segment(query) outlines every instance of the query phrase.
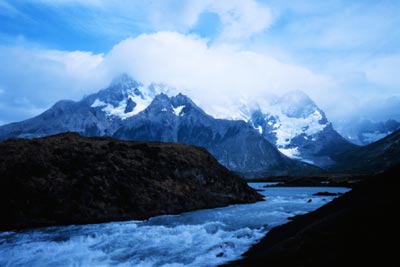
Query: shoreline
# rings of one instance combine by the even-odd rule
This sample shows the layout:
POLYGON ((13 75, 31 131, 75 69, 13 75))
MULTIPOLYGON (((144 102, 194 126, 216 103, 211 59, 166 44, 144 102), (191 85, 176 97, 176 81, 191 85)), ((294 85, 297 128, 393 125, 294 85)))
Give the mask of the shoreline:
POLYGON ((397 259, 395 248, 389 245, 397 241, 393 236, 397 231, 396 221, 393 214, 399 201, 396 197, 396 180, 400 175, 400 166, 382 174, 368 177, 353 189, 316 210, 306 214, 293 217, 292 221, 272 229, 262 239, 243 255, 243 259, 220 266, 233 267, 272 266, 347 266, 351 264, 357 266, 364 265, 369 266, 373 265, 380 266, 396 266, 397 259))
POLYGON ((272 187, 342 187, 353 188, 363 181, 367 177, 364 175, 342 174, 328 174, 330 175, 312 176, 288 176, 270 177, 250 179, 245 180, 249 183, 277 183, 268 186, 272 187))

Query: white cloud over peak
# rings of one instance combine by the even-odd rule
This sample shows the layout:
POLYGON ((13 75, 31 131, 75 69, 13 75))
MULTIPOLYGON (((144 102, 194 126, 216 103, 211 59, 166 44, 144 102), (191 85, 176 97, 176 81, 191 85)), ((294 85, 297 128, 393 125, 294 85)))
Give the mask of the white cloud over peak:
MULTIPOLYGON (((0 87, 5 89, 0 96, 0 102, 4 104, 0 108, 2 114, 9 117, 13 116, 23 118, 36 114, 61 99, 79 99, 85 94, 97 89, 105 84, 103 80, 110 78, 103 75, 99 66, 103 59, 103 55, 94 55, 88 52, 84 52, 76 51, 72 52, 23 47, 24 46, 0 46, 0 83, 0 87)), ((5 117, 3 120, 10 119, 5 117)))
MULTIPOLYGON (((111 51, 104 55, 78 51, 73 52, 21 47, 0 47, 0 58, 3 63, 0 67, 0 88, 8 88, 0 97, 3 102, 12 103, 4 108, 10 113, 12 109, 30 106, 32 110, 42 110, 60 99, 78 99, 85 94, 104 88, 113 77, 122 73, 127 73, 142 83, 161 82, 166 83, 191 97, 207 110, 222 105, 231 99, 265 97, 271 94, 279 94, 288 90, 301 89, 310 92, 329 89, 332 83, 329 77, 319 75, 303 67, 294 64, 281 62, 270 55, 243 50, 236 46, 218 44, 208 45, 207 40, 194 35, 186 35, 173 32, 159 32, 152 34, 144 34, 134 38, 129 38, 115 45, 111 51), (18 100, 24 95, 24 105, 18 100)), ((26 116, 32 114, 27 109, 26 116)))
POLYGON ((212 104, 217 105, 229 98, 254 97, 266 96, 275 93, 279 94, 286 91, 295 89, 316 90, 329 87, 332 82, 328 77, 318 75, 303 67, 278 61, 272 56, 239 49, 238 47, 225 45, 214 45, 208 46, 206 40, 194 35, 184 35, 172 32, 160 32, 155 34, 143 35, 136 38, 130 38, 123 41, 114 47, 110 53, 105 56, 104 64, 110 73, 116 73, 126 72, 146 83, 153 82, 163 82, 176 87, 194 98, 206 107, 212 104))

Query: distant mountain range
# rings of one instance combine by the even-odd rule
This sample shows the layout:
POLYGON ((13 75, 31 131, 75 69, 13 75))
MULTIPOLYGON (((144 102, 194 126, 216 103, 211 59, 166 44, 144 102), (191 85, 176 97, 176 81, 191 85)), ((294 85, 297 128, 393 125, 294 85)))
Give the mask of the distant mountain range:
POLYGON ((85 136, 108 136, 125 140, 158 141, 176 142, 204 147, 224 166, 247 177, 271 175, 306 175, 320 170, 308 162, 324 168, 335 163, 334 158, 339 154, 356 149, 357 146, 349 142, 336 132, 322 110, 306 95, 300 91, 291 92, 279 97, 271 98, 267 104, 256 103, 241 107, 235 112, 240 112, 242 120, 217 119, 200 108, 188 97, 165 85, 155 84, 145 86, 135 81, 125 74, 113 80, 109 87, 91 95, 85 97, 79 102, 64 100, 60 101, 43 113, 31 119, 6 125, 0 127, 0 140, 11 138, 32 138, 52 135, 63 132, 76 132, 85 136))
POLYGON ((384 121, 375 121, 365 118, 360 119, 354 119, 343 122, 337 125, 337 130, 348 140, 356 144, 361 145, 367 145, 380 139, 390 134, 400 128, 400 122, 393 119, 391 119, 384 121))
POLYGON ((85 136, 109 136, 125 140, 156 141, 163 141, 178 142, 205 147, 218 161, 229 169, 249 177, 269 175, 283 175, 291 173, 307 173, 314 172, 319 169, 311 165, 290 159, 281 153, 269 142, 247 123, 243 121, 233 121, 213 118, 193 103, 188 97, 181 94, 171 97, 159 92, 167 92, 171 89, 164 86, 156 85, 144 86, 124 75, 113 81, 109 87, 84 98, 78 102, 61 100, 39 116, 21 122, 13 123, 0 127, 0 141, 13 137, 22 138, 32 138, 52 135, 63 132, 76 132, 85 136))

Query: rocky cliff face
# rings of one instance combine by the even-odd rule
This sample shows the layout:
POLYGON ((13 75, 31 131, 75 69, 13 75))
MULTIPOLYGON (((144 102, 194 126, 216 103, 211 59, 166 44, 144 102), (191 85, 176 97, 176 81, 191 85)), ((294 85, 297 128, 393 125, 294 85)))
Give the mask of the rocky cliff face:
POLYGON ((34 140, 22 139, 9 140, 0 144, 0 211, 7 215, 0 221, 0 230, 37 226, 68 224, 93 223, 114 220, 141 219, 163 214, 173 214, 196 209, 216 207, 236 203, 247 203, 261 200, 261 196, 247 185, 243 180, 219 164, 205 149, 174 143, 159 143, 127 142, 106 138, 90 138, 82 137, 77 134, 68 133, 34 140))
POLYGON ((208 115, 191 101, 188 97, 181 94, 174 97, 169 97, 164 94, 159 94, 145 110, 137 115, 126 120, 123 125, 113 136, 118 139, 127 140, 160 141, 176 142, 200 146, 206 148, 223 165, 232 170, 247 176, 270 175, 284 175, 290 172, 305 173, 319 170, 307 164, 289 159, 278 151, 275 147, 262 137, 251 127, 243 121, 233 121, 216 119, 208 115))

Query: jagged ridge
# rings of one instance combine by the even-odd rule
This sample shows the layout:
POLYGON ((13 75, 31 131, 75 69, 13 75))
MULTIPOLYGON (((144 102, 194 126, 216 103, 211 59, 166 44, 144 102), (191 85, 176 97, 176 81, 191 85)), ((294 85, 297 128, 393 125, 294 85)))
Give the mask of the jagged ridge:
POLYGON ((61 101, 39 116, 19 123, 14 123, 0 127, 0 141, 12 137, 26 137, 30 138, 46 136, 69 131, 77 132, 85 136, 108 136, 128 140, 167 141, 178 142, 205 147, 225 166, 232 170, 250 177, 258 176, 295 174, 302 175, 319 170, 310 165, 292 160, 282 154, 256 131, 243 121, 218 120, 210 116, 197 106, 187 97, 181 94, 171 97, 164 94, 159 94, 160 91, 172 92, 173 90, 156 85, 144 86, 124 75, 111 83, 110 87, 88 96, 78 102, 68 101, 61 101))

